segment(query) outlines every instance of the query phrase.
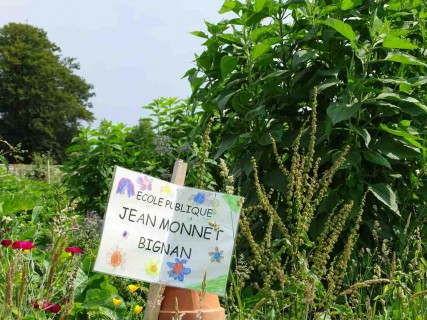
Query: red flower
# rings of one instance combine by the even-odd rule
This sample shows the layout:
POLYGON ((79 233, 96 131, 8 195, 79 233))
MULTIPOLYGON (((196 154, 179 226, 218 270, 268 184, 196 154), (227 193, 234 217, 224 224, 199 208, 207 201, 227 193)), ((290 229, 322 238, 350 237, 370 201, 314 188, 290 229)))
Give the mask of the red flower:
POLYGON ((0 244, 5 247, 11 246, 10 245, 12 242, 12 240, 8 239, 5 239, 1 240, 0 244))
POLYGON ((78 247, 68 247, 65 249, 65 253, 66 252, 74 254, 83 252, 83 249, 82 249, 78 247))
POLYGON ((39 306, 38 301, 36 301, 32 303, 34 304, 33 305, 35 309, 39 309, 39 306))
POLYGON ((30 250, 35 248, 35 246, 31 243, 33 242, 27 241, 14 241, 12 245, 12 249, 30 250))
POLYGON ((42 309, 53 313, 57 313, 61 310, 61 306, 58 304, 52 304, 47 302, 43 302, 42 309))

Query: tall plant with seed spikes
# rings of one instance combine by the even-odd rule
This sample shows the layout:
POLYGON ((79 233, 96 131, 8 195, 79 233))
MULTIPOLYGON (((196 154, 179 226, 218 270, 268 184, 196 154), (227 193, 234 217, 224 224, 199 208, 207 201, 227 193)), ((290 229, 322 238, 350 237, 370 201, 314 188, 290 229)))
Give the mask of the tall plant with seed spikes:
MULTIPOLYGON (((319 173, 320 158, 315 158, 314 148, 316 139, 317 119, 317 91, 315 87, 312 107, 312 118, 310 122, 308 149, 304 152, 300 146, 303 129, 294 142, 292 160, 289 168, 282 162, 283 157, 272 136, 273 155, 277 162, 278 166, 288 182, 287 194, 283 195, 278 191, 267 187, 261 182, 259 168, 256 160, 252 159, 254 185, 259 203, 243 209, 240 224, 241 235, 239 248, 244 250, 247 242, 246 258, 250 263, 250 269, 253 274, 253 286, 260 292, 268 293, 272 297, 269 301, 275 309, 285 302, 290 306, 287 315, 298 317, 311 314, 319 307, 326 309, 333 303, 333 295, 339 287, 349 259, 361 219, 359 214, 355 225, 351 230, 351 235, 339 259, 332 259, 333 254, 339 252, 336 245, 354 205, 353 201, 337 204, 334 210, 328 215, 318 238, 310 238, 309 231, 319 207, 331 185, 335 174, 344 163, 349 147, 345 148, 332 166, 323 173, 319 173), (340 273, 328 282, 327 271, 329 265, 333 274, 340 273), (327 303, 322 303, 324 293, 323 284, 327 284, 326 292, 329 293, 327 303), (303 295, 305 303, 300 303, 303 295)), ((362 203, 357 205, 361 213, 363 207, 362 203)))

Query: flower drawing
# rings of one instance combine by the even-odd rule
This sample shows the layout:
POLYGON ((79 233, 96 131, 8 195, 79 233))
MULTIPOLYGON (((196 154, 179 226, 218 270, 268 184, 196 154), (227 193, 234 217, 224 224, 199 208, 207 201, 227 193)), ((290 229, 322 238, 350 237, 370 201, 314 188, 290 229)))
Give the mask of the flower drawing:
POLYGON ((167 266, 172 269, 168 271, 168 275, 175 280, 184 281, 184 277, 185 275, 189 275, 191 273, 191 269, 183 266, 187 263, 186 259, 179 260, 178 258, 175 258, 175 262, 167 262, 167 266))
POLYGON ((151 179, 146 176, 142 176, 144 177, 138 177, 137 182, 140 185, 140 189, 143 191, 148 190, 146 191, 151 191, 152 189, 152 179, 151 179))
POLYGON ((160 261, 161 260, 157 259, 150 258, 146 265, 145 266, 145 270, 147 274, 151 275, 156 276, 159 274, 160 270, 159 265, 160 261))
POLYGON ((201 192, 198 192, 194 197, 193 202, 194 200, 194 203, 201 205, 205 202, 206 198, 205 194, 201 192))
POLYGON ((218 247, 215 247, 214 251, 213 252, 209 252, 209 256, 211 257, 210 261, 220 263, 223 258, 224 258, 223 254, 223 250, 220 251, 218 247))
POLYGON ((121 249, 117 246, 114 248, 113 248, 108 252, 107 257, 109 263, 113 268, 122 267, 126 260, 125 257, 125 253, 123 253, 121 249))

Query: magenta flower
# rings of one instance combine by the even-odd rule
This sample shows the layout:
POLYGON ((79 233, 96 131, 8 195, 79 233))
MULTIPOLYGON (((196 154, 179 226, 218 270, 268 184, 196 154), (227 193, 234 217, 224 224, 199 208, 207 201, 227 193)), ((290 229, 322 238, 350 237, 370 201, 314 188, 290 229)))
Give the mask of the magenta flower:
POLYGON ((12 241, 11 239, 3 239, 2 241, 1 239, 0 245, 5 246, 3 247, 7 247, 11 245, 12 241))
POLYGON ((70 253, 74 255, 74 254, 83 252, 83 249, 78 247, 67 247, 66 249, 65 247, 65 252, 66 252, 70 253))
MULTIPOLYGON (((58 304, 54 304, 46 302, 43 302, 42 305, 42 310, 48 311, 53 313, 57 313, 61 310, 61 306, 58 304)), ((39 305, 38 301, 33 302, 34 309, 40 309, 40 305, 39 305)))
POLYGON ((31 241, 14 241, 12 245, 12 249, 30 250, 35 248, 31 241))

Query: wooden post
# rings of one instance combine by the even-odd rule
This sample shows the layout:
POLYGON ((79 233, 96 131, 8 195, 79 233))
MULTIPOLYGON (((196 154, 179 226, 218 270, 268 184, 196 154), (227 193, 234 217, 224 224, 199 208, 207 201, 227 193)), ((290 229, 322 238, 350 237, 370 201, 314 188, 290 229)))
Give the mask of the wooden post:
MULTIPOLYGON (((150 284, 149 291, 147 299, 147 304, 144 315, 144 320, 157 320, 158 318, 160 308, 163 297, 164 286, 156 284, 150 284)), ((184 185, 187 168, 187 163, 180 159, 175 161, 173 172, 171 179, 171 183, 179 185, 184 185)))
MULTIPOLYGON (((218 296, 213 294, 204 293, 203 295, 197 291, 179 288, 163 286, 156 284, 151 284, 149 290, 146 309, 144 316, 144 320, 170 320, 174 317, 176 303, 179 310, 183 315, 182 320, 226 320, 225 311, 220 305, 218 296)), ((187 164, 181 160, 176 160, 174 167, 171 182, 180 185, 184 185, 185 177, 187 168, 187 164)))
POLYGON ((49 184, 51 183, 50 170, 50 161, 48 158, 47 163, 47 183, 49 184))

